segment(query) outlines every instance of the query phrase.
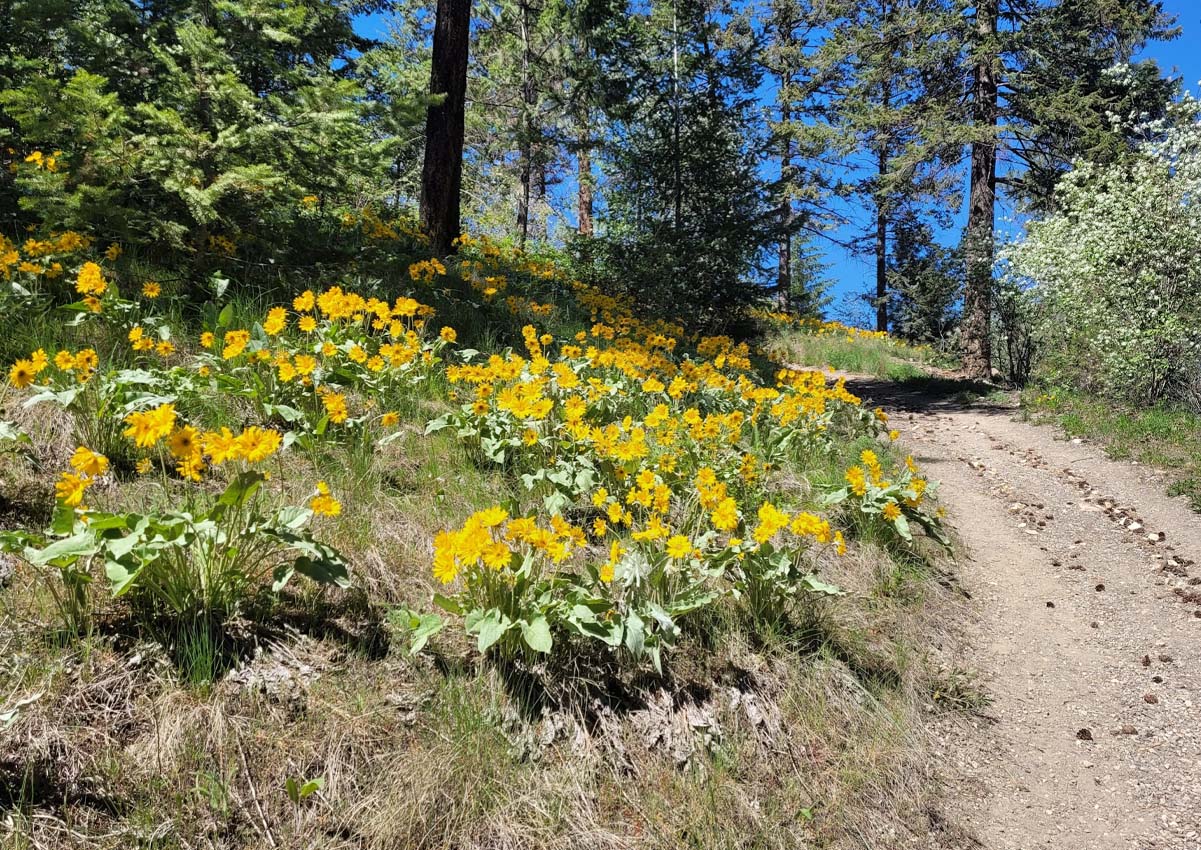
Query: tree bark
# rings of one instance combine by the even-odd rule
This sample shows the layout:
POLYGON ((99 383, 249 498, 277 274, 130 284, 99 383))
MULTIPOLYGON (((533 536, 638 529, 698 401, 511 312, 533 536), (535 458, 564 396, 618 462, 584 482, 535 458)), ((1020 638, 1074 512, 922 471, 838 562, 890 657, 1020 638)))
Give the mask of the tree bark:
POLYGON ((471 0, 437 0, 436 18, 432 49, 431 94, 445 96, 441 101, 428 107, 420 205, 421 222, 436 254, 446 255, 454 252, 454 242, 461 233, 460 204, 464 134, 464 118, 469 39, 471 0))
POLYGON ((996 73, 997 58, 995 44, 999 13, 999 0, 981 0, 977 5, 976 31, 979 42, 973 75, 973 121, 975 133, 971 148, 968 221, 966 235, 966 282, 961 337, 963 367, 968 377, 979 381, 991 378, 991 355, 990 328, 993 282, 997 142, 998 88, 996 73))
POLYGON ((519 177, 520 181, 517 216, 517 226, 520 247, 524 249, 529 235, 533 172, 533 140, 532 117, 535 95, 531 71, 531 46, 529 26, 530 7, 528 2, 521 2, 520 7, 521 14, 522 62, 522 111, 519 129, 520 138, 519 155, 520 160, 519 177))
MULTIPOLYGON (((876 221, 875 225, 876 293, 875 299, 876 315, 876 331, 888 332, 887 249, 888 251, 887 232, 888 221, 883 198, 876 198, 876 221)), ((879 155, 880 161, 880 172, 882 176, 886 167, 885 155, 882 151, 879 155)))
POLYGON ((582 138, 577 153, 578 193, 578 235, 591 238, 594 234, 593 205, 593 195, 590 150, 588 146, 589 142, 587 138, 582 138))
MULTIPOLYGON (((785 73, 781 76, 779 97, 780 101, 781 122, 784 126, 781 141, 781 190, 783 194, 779 212, 782 230, 778 246, 777 291, 777 301, 781 309, 787 312, 791 309, 792 275, 791 262, 791 240, 793 225, 793 206, 791 198, 792 168, 791 145, 791 129, 787 126, 791 119, 789 83, 789 75, 785 73)), ((781 38, 782 43, 785 37, 782 31, 781 38)))
MULTIPOLYGON (((876 291, 875 299, 876 317, 876 331, 888 332, 888 297, 887 274, 888 244, 888 225, 889 203, 885 188, 889 165, 890 144, 887 136, 878 143, 877 154, 877 170, 879 183, 874 194, 876 218, 875 227, 876 291)), ((881 88, 881 109, 886 113, 891 107, 891 85, 886 81, 881 88)))

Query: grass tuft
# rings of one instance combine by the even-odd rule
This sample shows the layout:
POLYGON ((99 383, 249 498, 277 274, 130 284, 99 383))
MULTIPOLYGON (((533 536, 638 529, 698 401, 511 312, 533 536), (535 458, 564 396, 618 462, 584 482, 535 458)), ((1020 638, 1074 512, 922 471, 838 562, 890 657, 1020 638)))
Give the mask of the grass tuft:
POLYGON ((1132 460, 1167 471, 1172 477, 1167 489, 1168 495, 1185 497, 1193 510, 1201 514, 1201 413, 1185 408, 1162 404, 1141 408, 1135 408, 1109 400, 1062 388, 1029 390, 1022 398, 1023 409, 1032 421, 1057 424, 1070 437, 1081 437, 1101 443, 1110 459, 1132 460))

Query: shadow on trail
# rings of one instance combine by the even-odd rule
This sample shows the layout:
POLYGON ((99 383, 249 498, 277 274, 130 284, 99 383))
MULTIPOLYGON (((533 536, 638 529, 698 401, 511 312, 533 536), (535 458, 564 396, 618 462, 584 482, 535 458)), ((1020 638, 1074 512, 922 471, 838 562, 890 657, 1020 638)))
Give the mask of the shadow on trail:
POLYGON ((969 409, 974 413, 985 415, 1012 415, 1017 409, 1016 399, 1005 389, 991 384, 963 379, 934 376, 924 376, 895 380, 882 379, 868 376, 850 376, 845 380, 848 390, 864 399, 865 404, 876 405, 902 412, 935 414, 961 412, 969 409))

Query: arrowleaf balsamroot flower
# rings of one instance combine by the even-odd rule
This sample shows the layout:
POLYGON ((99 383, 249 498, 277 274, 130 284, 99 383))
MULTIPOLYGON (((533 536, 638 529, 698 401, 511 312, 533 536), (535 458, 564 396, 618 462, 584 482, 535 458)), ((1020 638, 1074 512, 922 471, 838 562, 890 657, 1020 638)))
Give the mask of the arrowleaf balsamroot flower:
POLYGON ((79 474, 93 477, 105 474, 109 467, 109 462, 108 458, 83 446, 79 446, 75 451, 69 461, 72 468, 79 474))
POLYGON ((167 403, 147 411, 139 411, 129 414, 125 419, 128 426, 123 434, 133 440, 139 448, 149 448, 171 434, 175 426, 176 412, 173 404, 167 403))
POLYGON ((309 503, 310 509, 317 515, 333 517, 340 515, 342 508, 341 503, 332 496, 328 484, 324 481, 318 481, 316 485, 316 495, 312 497, 309 503))

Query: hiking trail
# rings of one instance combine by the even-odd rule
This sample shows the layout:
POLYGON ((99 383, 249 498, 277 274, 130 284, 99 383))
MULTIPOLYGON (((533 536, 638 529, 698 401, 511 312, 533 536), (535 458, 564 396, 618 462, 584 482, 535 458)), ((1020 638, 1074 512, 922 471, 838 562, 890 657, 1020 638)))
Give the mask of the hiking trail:
POLYGON ((1164 474, 1134 463, 1108 460, 1101 446, 1063 438, 1054 428, 1018 421, 1014 402, 967 401, 930 390, 939 380, 901 384, 851 376, 847 388, 888 412, 904 446, 941 486, 939 496, 964 550, 958 572, 963 587, 972 597, 965 663, 992 702, 967 718, 940 723, 934 758, 940 778, 950 787, 948 816, 968 829, 986 850, 1201 848, 1201 534, 1201 517, 1189 510, 1185 499, 1166 496, 1164 474))

